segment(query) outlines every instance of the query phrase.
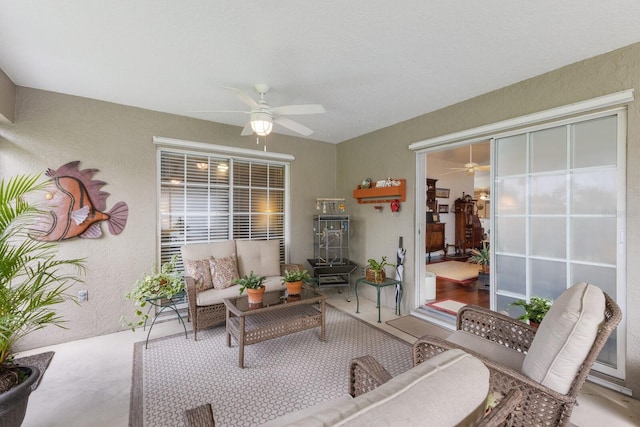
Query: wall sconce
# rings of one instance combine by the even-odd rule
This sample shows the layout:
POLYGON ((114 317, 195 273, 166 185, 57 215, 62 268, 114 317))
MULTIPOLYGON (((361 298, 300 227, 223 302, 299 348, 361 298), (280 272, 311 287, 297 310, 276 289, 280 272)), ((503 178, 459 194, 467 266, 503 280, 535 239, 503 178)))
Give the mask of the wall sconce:
POLYGON ((220 163, 217 167, 218 171, 224 173, 228 171, 229 167, 227 163, 220 163))
POLYGON ((376 205, 375 207, 374 205, 374 208, 377 213, 381 213, 383 210, 383 206, 376 205))
POLYGON ((197 168, 201 170, 208 170, 208 164, 205 162, 197 162, 196 165, 197 168))
POLYGON ((265 136, 270 134, 273 128, 272 117, 266 113, 259 112, 251 114, 250 125, 252 129, 257 135, 261 136, 265 136))

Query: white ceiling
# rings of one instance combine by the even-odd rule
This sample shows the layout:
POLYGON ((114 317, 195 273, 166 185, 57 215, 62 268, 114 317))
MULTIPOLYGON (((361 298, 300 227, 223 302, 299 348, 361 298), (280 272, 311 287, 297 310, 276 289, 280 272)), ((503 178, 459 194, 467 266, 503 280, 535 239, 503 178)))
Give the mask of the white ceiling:
MULTIPOLYGON (((242 114, 194 114, 193 110, 242 110, 246 106, 222 86, 232 86, 251 93, 254 82, 264 82, 273 88, 266 98, 270 105, 321 103, 327 109, 327 114, 291 117, 315 131, 311 139, 338 143, 592 56, 640 41, 640 0, 538 0, 534 1, 366 0, 133 0, 0 0, 0 67, 18 85, 92 98, 243 127, 248 117, 242 114)), ((293 134, 276 125, 275 133, 293 134)))

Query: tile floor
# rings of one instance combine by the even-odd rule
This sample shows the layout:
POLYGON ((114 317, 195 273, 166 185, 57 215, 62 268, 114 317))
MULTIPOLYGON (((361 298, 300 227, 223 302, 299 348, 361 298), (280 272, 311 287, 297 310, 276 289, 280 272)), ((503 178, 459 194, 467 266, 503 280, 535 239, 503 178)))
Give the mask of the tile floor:
MULTIPOLYGON (((128 425, 133 347, 133 343, 146 339, 146 332, 139 330, 135 332, 126 331, 33 350, 20 354, 20 356, 53 350, 55 355, 38 389, 31 396, 23 427, 115 427, 128 425)), ((598 426, 640 426, 640 401, 591 383, 586 383, 571 420, 573 424, 581 427, 598 426)), ((384 323, 396 317, 392 309, 382 308, 382 324, 377 323, 377 310, 374 302, 361 298, 359 317, 411 343, 416 339, 384 323)), ((326 291, 329 301, 333 306, 351 313, 355 313, 355 297, 348 303, 343 295, 332 289, 326 291)), ((153 338, 181 332, 183 328, 174 320, 155 324, 151 336, 153 338)))

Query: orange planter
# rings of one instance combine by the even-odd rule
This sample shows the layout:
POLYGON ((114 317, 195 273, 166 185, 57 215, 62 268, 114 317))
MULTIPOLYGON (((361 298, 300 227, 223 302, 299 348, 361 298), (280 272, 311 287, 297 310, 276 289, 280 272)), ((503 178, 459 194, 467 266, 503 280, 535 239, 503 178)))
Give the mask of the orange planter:
POLYGON ((377 273, 376 272, 376 271, 369 268, 367 268, 365 272, 365 279, 368 281, 377 283, 381 283, 385 281, 386 279, 386 273, 384 269, 377 273))
POLYGON ((295 282, 285 282, 286 284, 287 291, 289 295, 298 295, 301 293, 302 285, 303 281, 297 281, 295 282))
POLYGON ((258 304, 263 302, 263 298, 265 291, 265 286, 261 286, 259 289, 255 289, 247 288, 244 290, 247 292, 248 300, 249 304, 258 304))

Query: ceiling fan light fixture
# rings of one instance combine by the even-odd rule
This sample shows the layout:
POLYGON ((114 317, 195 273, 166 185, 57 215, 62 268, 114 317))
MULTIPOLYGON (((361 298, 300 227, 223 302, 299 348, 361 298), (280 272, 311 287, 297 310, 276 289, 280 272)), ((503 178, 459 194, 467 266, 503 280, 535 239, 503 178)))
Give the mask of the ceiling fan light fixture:
POLYGON ((265 136, 270 134, 273 128, 273 123, 272 119, 270 115, 265 113, 252 113, 250 123, 252 129, 257 135, 261 136, 265 136))

